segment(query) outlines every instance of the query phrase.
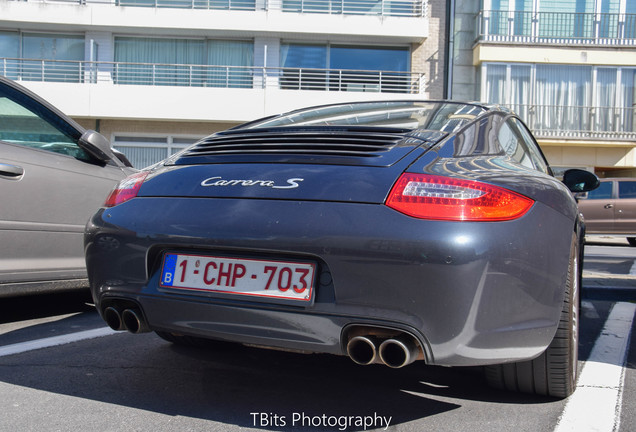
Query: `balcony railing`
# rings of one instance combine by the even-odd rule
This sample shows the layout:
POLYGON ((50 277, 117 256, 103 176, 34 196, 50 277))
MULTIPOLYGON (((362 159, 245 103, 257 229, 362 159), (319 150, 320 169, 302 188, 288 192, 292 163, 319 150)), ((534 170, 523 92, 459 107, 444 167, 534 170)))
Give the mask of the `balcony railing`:
POLYGON ((104 62, 65 61, 6 58, 0 58, 0 75, 16 80, 73 83, 109 83, 115 85, 131 85, 259 89, 270 87, 293 90, 377 92, 382 93, 404 93, 419 94, 424 92, 424 74, 404 72, 298 68, 248 67, 230 66, 190 65, 104 62))
POLYGON ((634 107, 605 107, 546 105, 507 105, 519 115, 538 138, 581 139, 635 141, 636 137, 636 111, 634 107))
POLYGON ((163 8, 247 11, 264 11, 277 10, 285 12, 351 15, 392 16, 401 17, 425 17, 427 12, 427 3, 423 0, 21 0, 30 2, 51 3, 96 4, 111 4, 115 6, 163 8))
POLYGON ((628 46, 636 46, 636 14, 578 13, 515 11, 487 10, 480 12, 477 16, 476 28, 478 41, 496 42, 551 43, 564 44, 628 46))

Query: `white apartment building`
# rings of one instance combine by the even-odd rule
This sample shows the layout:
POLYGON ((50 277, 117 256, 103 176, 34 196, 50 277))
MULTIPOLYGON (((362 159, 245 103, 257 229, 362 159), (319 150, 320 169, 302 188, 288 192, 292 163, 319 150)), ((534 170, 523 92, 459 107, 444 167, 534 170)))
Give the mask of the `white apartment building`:
POLYGON ((98 130, 140 167, 156 162, 203 136, 249 120, 305 106, 357 100, 443 98, 444 84, 446 2, 442 0, 109 0, 0 0, 0 73, 19 82, 42 96, 87 128, 98 130))
POLYGON ((601 176, 636 176, 636 0, 483 0, 479 2, 464 0, 451 0, 453 17, 450 41, 453 53, 449 69, 452 75, 451 96, 458 99, 473 98, 510 107, 521 116, 533 131, 551 164, 562 169, 577 167, 594 171, 601 176))

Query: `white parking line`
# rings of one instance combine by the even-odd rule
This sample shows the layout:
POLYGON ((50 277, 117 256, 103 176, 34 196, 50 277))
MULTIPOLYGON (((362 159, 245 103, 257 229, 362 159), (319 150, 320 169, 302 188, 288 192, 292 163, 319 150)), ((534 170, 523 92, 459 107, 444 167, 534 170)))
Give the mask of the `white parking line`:
POLYGON ((117 333, 117 332, 107 327, 52 337, 31 341, 24 342, 0 347, 0 357, 12 355, 38 349, 61 345, 83 340, 96 338, 111 335, 117 333))
POLYGON ((621 302, 614 305, 602 331, 593 348, 589 358, 585 363, 579 377, 577 388, 568 401, 561 417, 555 429, 556 432, 574 431, 578 432, 583 431, 614 432, 619 430, 622 400, 622 392, 624 381, 624 370, 630 338, 631 329, 636 309, 636 304, 621 302))

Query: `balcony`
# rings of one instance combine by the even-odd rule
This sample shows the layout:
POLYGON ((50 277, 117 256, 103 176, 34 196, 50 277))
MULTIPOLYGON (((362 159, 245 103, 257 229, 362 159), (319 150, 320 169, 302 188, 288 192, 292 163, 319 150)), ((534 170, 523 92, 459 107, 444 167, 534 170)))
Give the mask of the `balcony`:
POLYGON ((263 89, 267 87, 274 87, 287 90, 302 90, 325 91, 422 94, 424 87, 424 73, 384 71, 256 67, 168 64, 98 62, 0 58, 0 74, 14 80, 25 81, 92 84, 103 83, 118 85, 231 88, 244 89, 263 89))
POLYGON ((137 119, 161 121, 182 121, 238 123, 307 106, 356 101, 403 99, 420 99, 424 97, 424 74, 380 71, 254 67, 159 64, 41 60, 0 58, 0 74, 17 81, 44 98, 72 117, 81 118, 137 119))
POLYGON ((507 106, 517 113, 525 122, 537 138, 550 139, 620 141, 636 141, 636 111, 634 107, 606 107, 547 105, 524 105, 516 104, 507 106))
POLYGON ((564 44, 594 46, 636 46, 636 14, 576 13, 486 10, 480 12, 476 17, 476 38, 478 42, 524 43, 551 44, 564 44))
POLYGON ((37 3, 63 3, 84 5, 89 4, 110 4, 114 6, 186 9, 244 11, 277 11, 299 13, 350 15, 374 15, 386 17, 426 17, 427 3, 422 0, 276 0, 272 1, 264 0, 56 0, 52 2, 48 0, 26 0, 37 3))

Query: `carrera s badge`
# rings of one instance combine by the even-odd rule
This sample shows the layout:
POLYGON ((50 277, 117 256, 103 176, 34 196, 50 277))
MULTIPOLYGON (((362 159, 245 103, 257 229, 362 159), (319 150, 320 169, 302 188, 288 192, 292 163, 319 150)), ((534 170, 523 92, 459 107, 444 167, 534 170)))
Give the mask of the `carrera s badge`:
POLYGON ((299 183, 305 179, 300 178, 291 178, 286 180, 287 185, 276 185, 275 181, 271 180, 256 180, 238 179, 226 180, 219 176, 215 177, 211 177, 206 179, 201 182, 201 186, 207 187, 214 186, 224 187, 231 186, 238 186, 247 187, 252 186, 269 187, 275 189, 290 189, 299 187, 299 183))

